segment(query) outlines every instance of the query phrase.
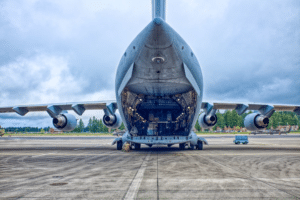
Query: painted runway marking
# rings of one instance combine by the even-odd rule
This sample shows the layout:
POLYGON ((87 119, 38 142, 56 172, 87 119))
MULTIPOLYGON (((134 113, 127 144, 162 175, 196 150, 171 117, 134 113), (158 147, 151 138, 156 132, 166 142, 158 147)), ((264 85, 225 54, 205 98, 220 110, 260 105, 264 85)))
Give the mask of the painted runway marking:
POLYGON ((143 162, 140 168, 131 184, 128 190, 124 199, 127 200, 131 200, 135 199, 139 188, 143 178, 145 170, 146 170, 147 164, 148 161, 150 157, 150 153, 149 153, 143 162))

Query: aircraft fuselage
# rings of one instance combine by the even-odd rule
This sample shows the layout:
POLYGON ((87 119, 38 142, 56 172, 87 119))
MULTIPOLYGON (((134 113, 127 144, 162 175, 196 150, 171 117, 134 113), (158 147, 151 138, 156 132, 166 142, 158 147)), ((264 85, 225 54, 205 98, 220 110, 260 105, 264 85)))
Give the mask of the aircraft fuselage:
POLYGON ((188 136, 191 132, 195 124, 200 111, 203 93, 203 81, 200 66, 195 56, 190 48, 184 40, 163 20, 159 18, 155 18, 133 41, 129 46, 123 56, 118 67, 116 78, 116 94, 119 111, 125 126, 131 136, 188 136))

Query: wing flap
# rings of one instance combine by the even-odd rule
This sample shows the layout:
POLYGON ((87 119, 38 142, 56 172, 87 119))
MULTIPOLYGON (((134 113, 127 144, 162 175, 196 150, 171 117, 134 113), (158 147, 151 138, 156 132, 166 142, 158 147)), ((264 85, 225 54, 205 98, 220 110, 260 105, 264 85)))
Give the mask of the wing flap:
POLYGON ((277 111, 293 111, 297 109, 298 108, 300 108, 299 106, 295 106, 281 105, 274 105, 274 109, 277 111))
MULTIPOLYGON (((276 111, 290 111, 295 112, 300 115, 300 106, 290 105, 273 105, 273 106, 266 104, 255 104, 235 103, 226 103, 214 102, 212 108, 218 110, 216 109, 223 110, 237 110, 237 111, 239 115, 243 113, 247 110, 257 110, 263 113, 266 112, 270 112, 272 109, 276 111)), ((202 104, 201 109, 205 110, 210 104, 207 102, 202 102, 202 104)))
POLYGON ((25 106, 22 108, 25 108, 30 112, 47 111, 47 106, 27 106, 29 107, 25 106))
POLYGON ((15 112, 13 109, 13 107, 3 107, 1 108, 0 109, 0 113, 6 113, 15 112))
POLYGON ((238 104, 232 103, 214 103, 214 104, 213 108, 216 109, 236 109, 236 108, 238 104))
POLYGON ((0 113, 16 113, 20 114, 20 110, 26 110, 29 112, 37 112, 48 111, 48 107, 51 106, 57 107, 61 109, 62 110, 67 110, 65 111, 73 110, 78 114, 82 113, 86 110, 103 110, 107 109, 107 106, 112 103, 117 109, 117 105, 115 101, 99 101, 97 102, 85 102, 65 103, 60 104, 56 103, 52 104, 34 105, 26 105, 10 107, 0 107, 0 113), (84 107, 83 108, 83 109, 80 113, 78 110, 78 106, 84 107))

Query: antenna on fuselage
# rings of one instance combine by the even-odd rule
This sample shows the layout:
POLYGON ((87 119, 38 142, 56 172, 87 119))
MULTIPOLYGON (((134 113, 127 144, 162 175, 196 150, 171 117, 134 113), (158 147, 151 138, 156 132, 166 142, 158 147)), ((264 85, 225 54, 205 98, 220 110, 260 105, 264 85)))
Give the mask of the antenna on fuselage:
POLYGON ((152 0, 152 19, 156 18, 160 18, 164 20, 166 20, 166 0, 152 0))

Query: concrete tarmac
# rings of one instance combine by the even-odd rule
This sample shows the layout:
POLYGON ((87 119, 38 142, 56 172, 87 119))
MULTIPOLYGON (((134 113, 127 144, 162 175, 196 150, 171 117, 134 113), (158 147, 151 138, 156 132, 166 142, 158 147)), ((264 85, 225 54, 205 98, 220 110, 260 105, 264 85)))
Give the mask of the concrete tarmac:
POLYGON ((110 145, 114 137, 81 138, 77 137, 70 138, 66 137, 52 137, 48 139, 35 137, 17 138, 0 138, 0 199, 273 199, 300 199, 300 135, 265 136, 249 136, 249 145, 233 145, 234 136, 206 136, 209 146, 205 145, 203 151, 187 149, 180 151, 177 144, 170 148, 163 146, 155 146, 151 148, 142 145, 142 149, 138 151, 133 150, 129 152, 116 151, 116 146, 110 145))

